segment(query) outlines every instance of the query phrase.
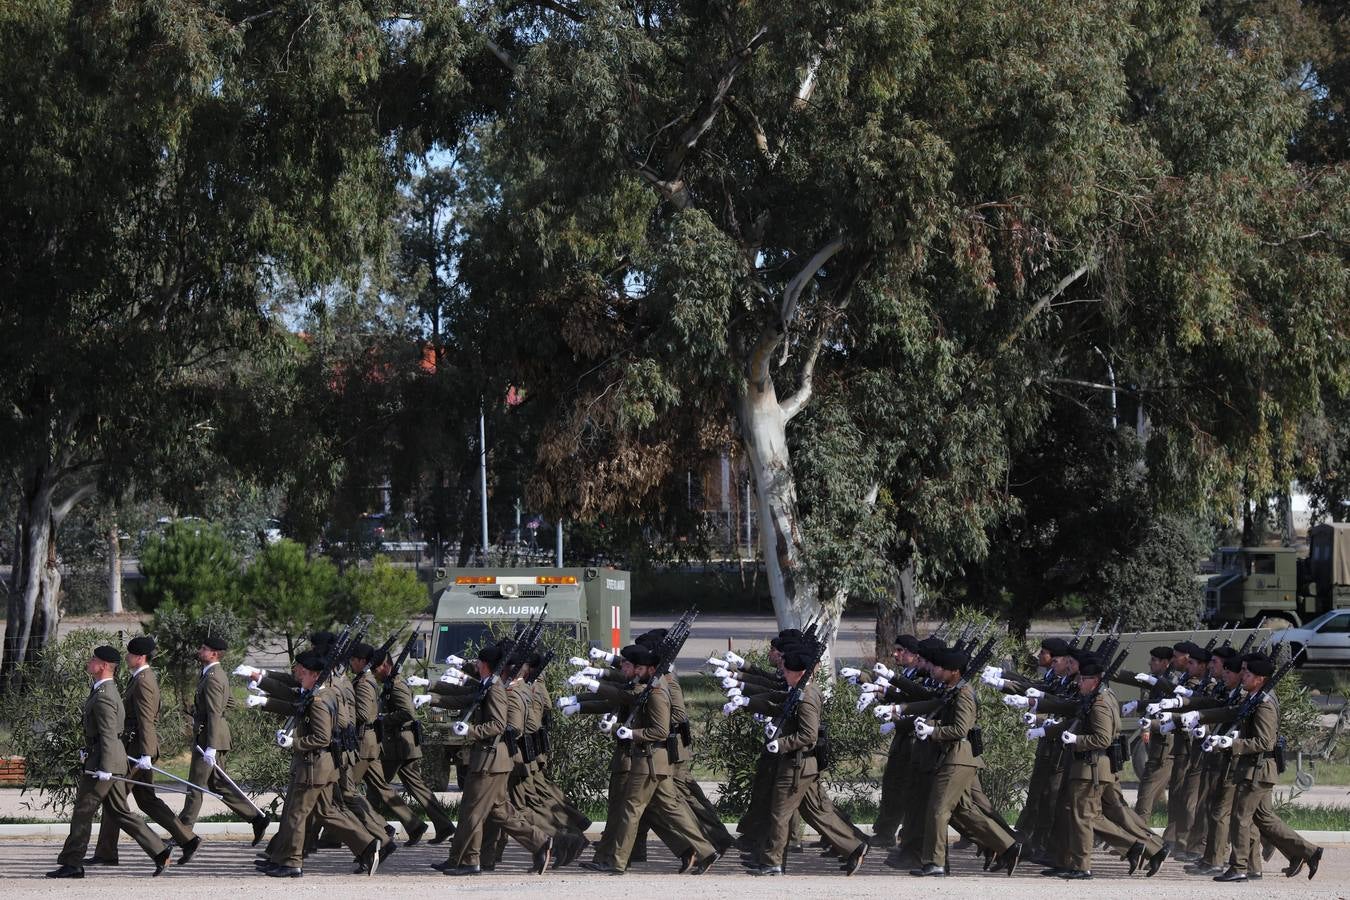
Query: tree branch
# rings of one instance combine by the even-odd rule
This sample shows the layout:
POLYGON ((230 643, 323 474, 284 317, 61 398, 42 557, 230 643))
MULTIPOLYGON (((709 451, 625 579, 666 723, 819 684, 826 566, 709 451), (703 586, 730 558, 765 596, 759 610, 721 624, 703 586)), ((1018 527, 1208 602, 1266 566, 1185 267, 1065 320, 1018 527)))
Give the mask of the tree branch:
POLYGON ((812 339, 812 345, 799 377, 797 391, 779 404, 788 422, 800 412, 812 397, 814 371, 822 348, 833 322, 847 309, 853 294, 853 290, 867 266, 867 260, 860 260, 836 295, 838 301, 831 310, 819 317, 812 339))
POLYGON ((1019 335, 1034 318, 1038 315, 1057 297, 1070 286, 1086 274, 1095 262, 1095 258, 1090 259, 1073 272, 1061 279, 1053 290, 1039 298, 1011 333, 1003 340, 998 349, 999 354, 1005 352, 1014 342, 1019 335))
POLYGON ((842 238, 835 238, 818 250, 788 283, 784 290, 782 304, 780 310, 780 329, 784 334, 794 318, 800 295, 807 285, 827 262, 845 246, 842 238))
POLYGON ((514 75, 517 71, 517 66, 513 59, 494 41, 484 36, 483 40, 487 48, 508 71, 514 75))
POLYGON ((65 498, 58 502, 54 501, 51 508, 51 515, 54 525, 58 527, 75 506, 92 496, 96 488, 96 481, 91 478, 78 484, 65 498))

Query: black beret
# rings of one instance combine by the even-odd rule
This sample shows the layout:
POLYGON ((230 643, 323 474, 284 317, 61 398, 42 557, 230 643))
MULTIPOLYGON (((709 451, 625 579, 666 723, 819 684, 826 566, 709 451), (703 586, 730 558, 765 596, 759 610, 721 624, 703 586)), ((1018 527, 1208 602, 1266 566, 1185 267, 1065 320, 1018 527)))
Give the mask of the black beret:
POLYGON ((114 647, 106 645, 97 646, 93 651, 93 656, 102 661, 116 664, 120 661, 121 657, 119 653, 114 647))
POLYGON ((1244 663, 1249 672, 1258 676, 1272 676, 1275 668, 1273 660, 1268 657, 1261 654, 1252 654, 1244 658, 1244 663))
POLYGON ((228 649, 228 645, 224 638, 214 635, 207 635, 202 641, 202 645, 210 649, 220 651, 224 651, 228 649))
POLYGON ((796 644, 800 644, 804 636, 799 629, 784 629, 776 636, 770 640, 770 645, 781 652, 786 648, 796 644))
POLYGON ((389 652, 382 648, 375 648, 368 658, 369 666, 373 668, 380 666, 385 661, 389 658, 389 652))
POLYGON ((1211 653, 1211 657, 1217 657, 1226 660, 1237 656, 1237 649, 1231 646, 1218 646, 1211 653))
POLYGON ((919 646, 919 641, 915 636, 907 634, 901 634, 896 637, 895 642, 896 646, 911 652, 916 652, 919 646))
POLYGON ((1197 645, 1190 654, 1191 659, 1199 662, 1208 663, 1211 657, 1211 651, 1197 645))
POLYGON ((1234 655, 1224 659, 1224 670, 1236 673, 1241 671, 1243 659, 1235 654, 1234 655))
POLYGON ((1190 655, 1194 649, 1199 649, 1196 644, 1188 640, 1184 640, 1173 645, 1173 648, 1176 653, 1181 653, 1190 655))
POLYGON ((962 671, 969 660, 968 655, 955 649, 935 649, 930 651, 929 660, 936 666, 951 671, 962 671))
POLYGON ((1062 638, 1050 637, 1042 641, 1041 647, 1045 649, 1054 657, 1061 657, 1070 655, 1072 649, 1067 641, 1062 638))
POLYGON ((631 663, 638 664, 635 658, 646 649, 638 644, 634 644, 623 647, 620 651, 620 656, 631 663))
POLYGON ((805 672, 814 661, 814 655, 803 647, 795 646, 784 653, 783 658, 783 665, 785 669, 795 672, 805 672))
POLYGON ((1081 660, 1079 664, 1079 673, 1080 677, 1097 677, 1103 674, 1104 668, 1100 659, 1090 656, 1081 660))
POLYGON ((668 632, 667 628, 657 628, 649 631, 641 635, 636 639, 636 643, 648 646, 653 646, 660 643, 664 639, 668 632))
POLYGON ((131 639, 127 645, 127 650, 130 654, 149 656, 155 651, 155 641, 153 637, 148 635, 142 635, 131 639))
POLYGON ((357 642, 351 646, 349 653, 349 658, 357 658, 366 660, 370 660, 376 649, 370 644, 363 642, 357 642))
POLYGON ((1081 664, 1084 661, 1091 658, 1095 658, 1094 652, 1090 649, 1080 647, 1072 649, 1070 655, 1081 664))
POLYGON ((336 640, 336 635, 330 631, 322 630, 313 632, 310 636, 310 642, 316 648, 331 646, 336 640))
POLYGON ((1169 646, 1159 646, 1150 649, 1150 655, 1154 658, 1162 660, 1169 660, 1173 658, 1174 654, 1173 648, 1169 646))
POLYGON ((297 655, 296 660, 296 664, 312 672, 319 673, 323 671, 327 664, 327 660, 324 655, 315 650, 306 650, 297 655))
POLYGON ((478 652, 477 657, 479 661, 487 663, 489 666, 496 667, 501 661, 506 652, 502 648, 499 643, 498 645, 486 645, 478 652))
POLYGON ((660 662, 660 656, 654 651, 646 647, 639 646, 631 656, 624 656, 635 665, 646 666, 657 666, 660 662))

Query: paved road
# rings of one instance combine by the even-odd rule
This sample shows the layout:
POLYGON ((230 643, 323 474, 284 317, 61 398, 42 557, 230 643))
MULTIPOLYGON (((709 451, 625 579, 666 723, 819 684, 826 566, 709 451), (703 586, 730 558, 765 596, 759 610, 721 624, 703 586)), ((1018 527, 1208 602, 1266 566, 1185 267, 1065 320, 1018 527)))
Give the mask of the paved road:
POLYGON ((79 900, 127 895, 153 900, 228 891, 234 896, 292 898, 331 897, 334 890, 422 892, 452 890, 477 897, 518 897, 533 891, 547 890, 549 900, 593 900, 598 895, 656 896, 673 889, 685 895, 742 900, 779 900, 787 894, 800 897, 894 898, 898 891, 922 890, 925 897, 987 897, 995 890, 1000 900, 1078 900, 1085 898, 1119 898, 1125 891, 1163 893, 1186 891, 1205 897, 1247 897, 1332 898, 1350 895, 1350 846, 1331 847, 1315 881, 1283 878, 1273 860, 1262 884, 1224 888, 1207 879, 1187 877, 1179 864, 1170 862, 1153 878, 1128 877, 1123 863, 1099 853, 1094 861, 1094 881, 1071 884, 1038 876, 1039 867, 1028 865, 1011 878, 984 874, 975 858, 965 853, 953 854, 953 878, 919 881, 883 865, 881 854, 867 860, 857 875, 845 881, 834 860, 822 859, 815 850, 789 855, 789 875, 784 878, 754 878, 743 872, 735 858, 725 858, 695 883, 675 874, 675 860, 663 850, 653 853, 653 862, 635 864, 621 882, 575 868, 552 872, 543 877, 526 875, 528 856, 513 843, 497 872, 470 879, 451 879, 433 872, 427 867, 446 858, 445 848, 422 846, 396 851, 373 879, 350 875, 350 857, 345 850, 325 850, 310 858, 303 879, 271 879, 251 872, 253 852, 243 841, 222 840, 206 843, 188 867, 172 869, 152 881, 149 861, 124 839, 120 867, 88 870, 85 881, 48 882, 41 874, 54 867, 58 841, 7 840, 0 843, 6 858, 5 874, 10 889, 26 897, 58 897, 79 900))

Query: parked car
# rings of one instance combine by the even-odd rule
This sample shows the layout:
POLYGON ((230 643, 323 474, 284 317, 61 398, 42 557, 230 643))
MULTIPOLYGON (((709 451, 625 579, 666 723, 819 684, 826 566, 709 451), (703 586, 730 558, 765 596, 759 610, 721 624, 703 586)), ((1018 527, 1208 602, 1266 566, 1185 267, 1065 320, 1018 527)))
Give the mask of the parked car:
POLYGON ((1306 652, 1295 665, 1314 664, 1350 665, 1350 609, 1341 609, 1327 612, 1315 618, 1302 627, 1284 629, 1276 633, 1277 640, 1288 644, 1292 654, 1302 649, 1306 652))

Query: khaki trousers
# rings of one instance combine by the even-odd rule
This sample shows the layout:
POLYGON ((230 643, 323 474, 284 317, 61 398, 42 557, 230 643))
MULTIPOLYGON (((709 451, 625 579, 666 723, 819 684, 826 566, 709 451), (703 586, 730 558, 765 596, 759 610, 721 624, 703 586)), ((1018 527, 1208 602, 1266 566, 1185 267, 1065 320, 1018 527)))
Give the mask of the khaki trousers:
POLYGON ((615 846, 622 806, 624 802, 624 789, 629 775, 628 771, 616 772, 611 770, 607 798, 606 825, 596 846, 593 858, 595 862, 613 864, 615 846))
POLYGON ((423 806, 437 833, 454 832, 455 826, 446 809, 442 806, 424 780, 420 770, 420 759, 397 761, 384 760, 383 771, 386 782, 400 781, 406 793, 423 806))
POLYGON ((793 821, 805 798, 817 783, 818 774, 800 775, 798 768, 785 764, 775 767, 777 771, 771 784, 772 790, 769 802, 767 831, 757 849, 758 861, 761 865, 784 867, 788 842, 793 830, 793 821))
POLYGON ((667 828, 672 840, 663 839, 669 846, 674 840, 679 846, 670 848, 677 853, 685 852, 685 848, 693 849, 698 860, 714 855, 715 849, 703 835, 688 805, 680 795, 671 775, 651 775, 633 769, 624 787, 622 804, 619 811, 620 822, 614 837, 613 866, 620 870, 626 870, 644 813, 650 812, 652 825, 659 835, 667 828))
POLYGON ((1263 804, 1267 804, 1274 784, 1262 782, 1240 782, 1235 785, 1235 790, 1230 827, 1230 841, 1232 845, 1233 867, 1238 873, 1245 873, 1254 865, 1259 869, 1260 863, 1259 843, 1256 839, 1258 831, 1255 821, 1263 804), (1252 857, 1258 861, 1253 864, 1252 857))
MULTIPOLYGON (((183 825, 168 806, 155 792, 153 786, 154 774, 152 770, 133 769, 127 776, 137 782, 137 786, 122 785, 124 789, 129 787, 131 796, 139 809, 155 823, 166 830, 175 842, 180 847, 194 839, 195 835, 191 829, 183 825)), ((117 823, 115 815, 105 807, 101 819, 100 831, 94 854, 99 859, 118 860, 118 841, 122 829, 117 823)))
MULTIPOLYGON (((194 750, 192 756, 187 780, 203 786, 220 795, 228 809, 245 821, 251 821, 261 814, 245 796, 230 785, 220 773, 224 768, 225 752, 217 751, 216 766, 209 765, 204 758, 194 750)), ((190 829, 195 825, 202 803, 203 795, 200 791, 188 790, 184 806, 178 817, 184 827, 190 829)))
POLYGON ((449 855, 449 861, 458 866, 479 866, 485 827, 489 821, 532 853, 538 851, 550 837, 532 826, 528 818, 509 803, 508 796, 508 784, 510 773, 470 773, 462 795, 460 810, 460 820, 449 855))
POLYGON ((884 842, 893 842, 903 821, 905 797, 909 787, 910 775, 910 738, 897 736, 893 740, 882 775, 880 805, 871 833, 884 842))
POLYGON ((365 830, 336 800, 335 784, 319 785, 301 785, 292 783, 287 791, 278 832, 278 839, 269 857, 275 864, 302 869, 307 825, 312 816, 317 827, 322 827, 348 847, 355 856, 360 856, 374 840, 365 830))
POLYGON ((422 821, 406 802, 401 793, 393 788, 385 777, 383 765, 378 759, 359 759, 351 769, 352 777, 356 783, 365 785, 371 805, 382 811, 384 815, 392 817, 399 821, 406 833, 421 825, 422 821))
POLYGON ((1164 840, 1173 842, 1176 853, 1189 850, 1186 841, 1195 811, 1191 805, 1198 790, 1200 770, 1194 764, 1194 755, 1190 747, 1191 741, 1174 734, 1174 741, 1185 740, 1187 749, 1183 756, 1173 756, 1173 768, 1168 789, 1168 822, 1164 835, 1164 840))
MULTIPOLYGON (((1230 833, 1232 809, 1237 786, 1225 777, 1221 777, 1215 785, 1210 795, 1206 818, 1207 822, 1206 842, 1202 862, 1212 866, 1226 865, 1230 851, 1230 833)), ((1226 776, 1226 766, 1222 774, 1226 776)))
POLYGON ((807 791, 799 807, 802 820, 816 828, 823 839, 845 857, 853 853, 866 839, 853 824, 835 808, 823 783, 817 776, 813 784, 807 791))
POLYGON ((140 817, 131 811, 127 801, 128 789, 126 782, 112 780, 100 781, 93 776, 81 775, 77 784, 69 834, 58 857, 59 865, 81 866, 92 834, 92 824, 95 816, 102 808, 104 818, 100 827, 126 831, 148 856, 154 858, 164 851, 165 843, 153 833, 140 817))
POLYGON ((1149 734, 1147 761, 1144 772, 1140 775, 1138 793, 1134 809, 1147 822, 1169 784, 1173 768, 1170 735, 1149 734))
POLYGON ((1063 869, 1090 871, 1094 831, 1102 819, 1102 796, 1105 784, 1088 780, 1075 779, 1070 781, 1065 804, 1060 814, 1065 826, 1062 831, 1063 839, 1061 846, 1060 864, 1063 869))
POLYGON ((1000 853, 1008 849, 1014 842, 1012 836, 975 805, 971 797, 971 791, 978 778, 978 767, 959 765, 943 765, 935 774, 924 833, 923 849, 921 857, 922 864, 946 867, 947 829, 949 824, 985 849, 1000 853))

